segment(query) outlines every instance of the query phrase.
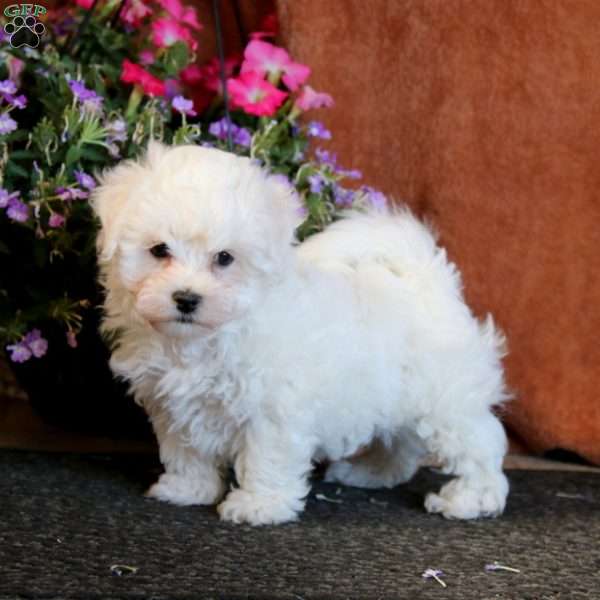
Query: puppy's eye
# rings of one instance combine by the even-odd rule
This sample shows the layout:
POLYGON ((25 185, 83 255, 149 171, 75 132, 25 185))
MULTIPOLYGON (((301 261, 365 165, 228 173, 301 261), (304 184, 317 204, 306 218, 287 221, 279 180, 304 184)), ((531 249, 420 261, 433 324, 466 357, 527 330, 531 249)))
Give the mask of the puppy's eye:
POLYGON ((170 252, 168 247, 166 243, 157 244, 150 248, 150 253, 156 258, 162 259, 170 256, 170 252))
POLYGON ((215 263, 221 267, 225 267, 230 265, 234 261, 234 257, 230 253, 226 251, 221 251, 215 255, 215 263))

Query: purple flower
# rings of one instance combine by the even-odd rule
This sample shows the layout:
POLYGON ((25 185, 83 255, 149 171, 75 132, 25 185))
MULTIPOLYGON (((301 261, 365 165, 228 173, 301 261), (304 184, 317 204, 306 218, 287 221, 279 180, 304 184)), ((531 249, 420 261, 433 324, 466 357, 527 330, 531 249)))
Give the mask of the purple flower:
POLYGON ((88 89, 83 82, 76 80, 69 80, 68 84, 75 98, 81 101, 84 101, 96 95, 94 91, 88 89))
POLYGON ((82 111, 90 113, 98 113, 102 110, 103 98, 97 94, 95 97, 87 99, 83 102, 82 111))
POLYGON ((6 212, 7 216, 14 221, 23 223, 28 220, 29 216, 29 207, 24 203, 20 200, 16 198, 13 198, 8 202, 8 206, 6 212))
POLYGON ((116 143, 112 143, 108 145, 108 151, 111 157, 116 158, 120 158, 120 150, 116 143))
POLYGON ((443 588, 447 587, 447 584, 440 578, 444 575, 443 571, 429 568, 422 573, 422 577, 425 579, 435 579, 443 588))
POLYGON ((232 140, 234 144, 244 147, 250 147, 252 138, 251 133, 245 128, 237 126, 235 123, 230 122, 229 123, 225 117, 210 124, 209 129, 209 133, 221 140, 226 140, 228 136, 228 130, 231 130, 232 140))
POLYGON ((91 112, 98 112, 102 108, 103 98, 94 91, 87 88, 83 82, 75 80, 69 80, 68 84, 75 98, 82 103, 84 110, 91 112))
POLYGON ((310 191, 315 194, 319 194, 322 192, 326 182, 323 177, 319 174, 315 174, 308 177, 309 187, 310 185, 310 191))
POLYGON ((6 208, 12 200, 17 198, 21 195, 19 191, 12 192, 12 193, 3 188, 0 188, 0 208, 6 208))
POLYGON ((306 206, 302 204, 300 204, 296 207, 296 211, 295 211, 297 216, 304 219, 308 216, 309 212, 306 206))
POLYGON ((353 204, 354 200, 354 191, 352 190, 346 189, 336 185, 334 188, 334 201, 337 206, 344 207, 349 207, 353 204))
POLYGON ((252 135, 247 129, 242 127, 238 127, 233 136, 233 140, 235 144, 244 147, 250 147, 252 140, 252 135))
POLYGON ((315 152, 316 159, 319 163, 332 169, 334 173, 343 177, 351 179, 358 179, 362 178, 362 172, 356 169, 344 169, 338 166, 337 161, 337 155, 326 150, 318 148, 315 152))
POLYGON ((127 140, 127 123, 122 119, 117 119, 105 124, 105 128, 107 132, 107 137, 106 141, 108 145, 109 154, 115 158, 120 158, 120 150, 116 142, 123 142, 127 140))
POLYGON ((331 132, 325 128, 321 122, 316 121, 312 121, 307 125, 307 129, 306 131, 308 136, 327 140, 331 139, 331 132))
POLYGON ((53 213, 50 215, 49 222, 49 226, 53 228, 58 228, 63 226, 65 222, 65 218, 61 215, 57 213, 53 213))
POLYGON ((96 182, 92 176, 82 171, 75 170, 74 172, 76 180, 80 186, 89 190, 93 190, 96 186, 96 182))
POLYGON ((74 187, 70 187, 66 188, 61 186, 55 189, 55 193, 60 200, 66 201, 70 201, 80 199, 84 199, 88 197, 89 193, 74 187))
POLYGON ((35 329, 27 333, 23 341, 28 346, 35 357, 39 358, 45 355, 48 347, 48 343, 46 339, 42 338, 40 330, 35 329))
POLYGON ((25 362, 31 358, 32 354, 31 350, 22 342, 12 345, 5 346, 10 353, 10 358, 13 362, 20 363, 25 362))
POLYGON ((17 88, 14 82, 9 79, 4 80, 0 81, 0 93, 5 94, 14 94, 17 92, 17 88))
MULTIPOLYGON (((165 97, 169 100, 174 100, 177 96, 177 98, 181 98, 186 102, 190 102, 190 108, 193 108, 193 102, 187 100, 181 95, 182 91, 182 87, 178 80, 170 78, 165 80, 165 97)), ((186 113, 191 115, 189 116, 195 116, 195 111, 194 114, 186 113)))
POLYGON ((7 113, 0 114, 0 134, 2 135, 7 134, 17 129, 18 125, 7 113))
POLYGON ((33 356, 37 358, 40 358, 46 354, 48 346, 47 340, 42 337, 40 330, 34 329, 26 334, 26 335, 21 341, 16 344, 7 346, 7 350, 11 352, 10 358, 14 362, 22 363, 28 360, 33 356))
POLYGON ((519 573, 522 572, 518 569, 501 564, 496 561, 492 562, 494 563, 484 565, 484 569, 486 572, 503 571, 507 571, 515 573, 519 573))
POLYGON ((127 126, 126 122, 122 119, 117 119, 110 122, 105 125, 108 136, 109 143, 127 141, 127 126))
POLYGON ((25 95, 16 96, 9 94, 2 94, 3 99, 8 103, 14 107, 20 109, 26 108, 27 103, 27 99, 25 95))
POLYGON ((326 150, 319 148, 315 150, 315 154, 317 161, 324 165, 328 166, 334 169, 337 163, 337 155, 326 150))
POLYGON ((37 67, 34 72, 44 77, 45 78, 49 78, 51 74, 51 71, 47 69, 41 67, 37 67))
POLYGON ((221 119, 210 124, 208 129, 209 133, 219 139, 223 140, 227 138, 228 126, 228 122, 226 118, 221 119))
POLYGON ((367 200, 375 209, 380 209, 385 207, 387 203, 387 199, 385 195, 381 192, 369 186, 364 186, 360 188, 367 200))
POLYGON ((354 169, 349 170, 337 168, 336 173, 346 178, 353 179, 361 179, 362 177, 362 173, 360 170, 354 169))
POLYGON ((193 101, 186 99, 180 95, 178 95, 173 98, 172 103, 172 107, 183 115, 194 116, 197 114, 193 109, 193 101))

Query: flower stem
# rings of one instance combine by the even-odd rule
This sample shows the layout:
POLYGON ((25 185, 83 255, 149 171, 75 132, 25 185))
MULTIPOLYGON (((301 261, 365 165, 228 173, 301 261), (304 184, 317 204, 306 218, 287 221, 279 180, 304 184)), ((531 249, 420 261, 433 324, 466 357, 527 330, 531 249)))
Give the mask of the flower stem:
POLYGON ((125 115, 127 120, 132 120, 143 97, 143 92, 142 87, 136 84, 133 89, 130 95, 125 115))

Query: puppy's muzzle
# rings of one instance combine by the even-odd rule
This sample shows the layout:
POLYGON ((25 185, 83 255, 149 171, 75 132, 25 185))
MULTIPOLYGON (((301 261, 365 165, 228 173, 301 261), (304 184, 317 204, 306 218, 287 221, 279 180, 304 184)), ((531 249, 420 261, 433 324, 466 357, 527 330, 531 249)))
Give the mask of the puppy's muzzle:
POLYGON ((174 301, 179 312, 185 315, 189 315, 195 311, 201 302, 202 298, 201 296, 189 290, 177 290, 172 295, 173 301, 174 301))

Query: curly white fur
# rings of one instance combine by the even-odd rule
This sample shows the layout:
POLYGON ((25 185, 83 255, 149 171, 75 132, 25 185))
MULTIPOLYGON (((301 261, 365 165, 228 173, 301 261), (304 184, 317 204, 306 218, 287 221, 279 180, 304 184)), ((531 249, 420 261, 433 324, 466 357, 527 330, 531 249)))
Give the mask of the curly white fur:
POLYGON ((429 230, 404 209, 363 214, 353 213, 299 246, 293 244, 293 232, 298 223, 294 194, 246 159, 211 149, 188 146, 169 149, 154 143, 141 163, 125 162, 106 175, 92 202, 103 224, 98 243, 103 282, 106 288, 104 331, 120 333, 110 364, 117 375, 129 381, 136 400, 146 408, 158 439, 165 471, 148 495, 178 504, 218 504, 222 519, 253 524, 279 523, 295 519, 304 506, 312 460, 329 459, 328 480, 362 487, 394 486, 411 478, 425 454, 434 454, 456 478, 426 498, 426 509, 452 519, 499 515, 504 508, 509 486, 501 468, 506 448, 505 432, 490 408, 507 400, 501 364, 503 341, 490 319, 478 323, 464 302, 459 274, 429 230), (202 296, 198 310, 182 319, 171 296, 182 288, 202 296), (239 486, 225 495, 224 469, 233 463, 239 486), (148 250, 160 242, 168 246, 170 257, 156 259, 148 250), (213 258, 223 249, 235 257, 231 266, 219 266, 213 258))

